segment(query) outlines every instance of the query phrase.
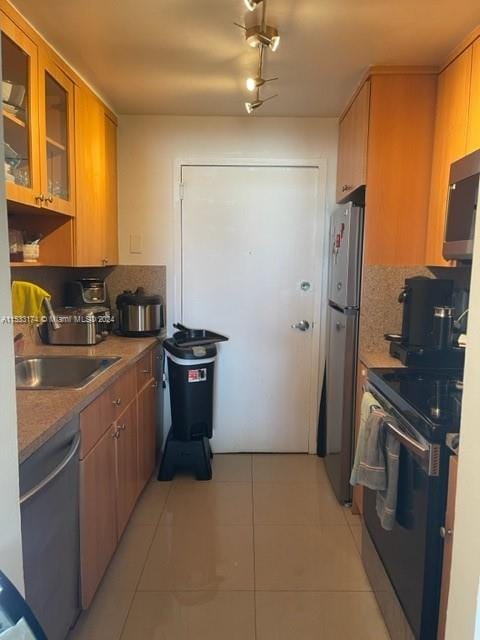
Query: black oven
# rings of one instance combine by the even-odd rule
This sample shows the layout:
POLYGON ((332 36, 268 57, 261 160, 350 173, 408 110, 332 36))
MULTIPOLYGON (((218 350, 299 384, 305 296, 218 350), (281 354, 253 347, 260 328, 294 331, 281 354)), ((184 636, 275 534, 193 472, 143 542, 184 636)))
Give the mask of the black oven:
MULTIPOLYGON (((438 374, 433 372, 422 374, 399 369, 395 370, 370 370, 369 375, 368 390, 374 395, 385 412, 394 417, 401 446, 399 469, 396 520, 392 531, 383 530, 376 512, 376 492, 366 489, 364 496, 364 519, 367 530, 402 609, 413 636, 417 640, 436 640, 438 622, 443 551, 441 528, 444 524, 448 477, 448 450, 445 444, 445 433, 438 423, 429 420, 412 406, 413 402, 429 405, 431 414, 438 415, 439 407, 446 416, 451 416, 451 397, 460 391, 455 386, 453 395, 448 387, 447 376, 439 381, 450 401, 438 396, 438 374), (407 380, 411 375, 418 380, 407 380), (436 382, 430 379, 436 375, 436 382)), ((452 431, 459 429, 453 426, 452 431)))

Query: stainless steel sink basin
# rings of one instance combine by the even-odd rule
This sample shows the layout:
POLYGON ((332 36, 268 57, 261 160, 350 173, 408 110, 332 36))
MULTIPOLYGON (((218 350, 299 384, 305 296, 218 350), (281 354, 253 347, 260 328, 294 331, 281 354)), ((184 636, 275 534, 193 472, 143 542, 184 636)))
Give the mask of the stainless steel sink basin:
POLYGON ((17 357, 15 366, 16 382, 17 389, 29 389, 36 390, 66 388, 80 389, 84 387, 118 360, 120 357, 68 356, 39 356, 37 357, 17 357))

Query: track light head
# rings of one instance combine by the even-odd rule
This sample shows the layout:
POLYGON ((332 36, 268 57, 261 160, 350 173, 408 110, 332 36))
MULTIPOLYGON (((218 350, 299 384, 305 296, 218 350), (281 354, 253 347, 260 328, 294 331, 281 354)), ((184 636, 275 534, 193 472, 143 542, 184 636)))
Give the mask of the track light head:
POLYGON ((249 115, 253 113, 254 111, 260 107, 266 102, 275 98, 279 96, 276 94, 263 99, 263 100, 258 98, 255 101, 251 102, 246 102, 245 105, 246 110, 249 115))
POLYGON ((246 6, 247 9, 252 12, 255 10, 256 6, 260 4, 263 0, 244 0, 244 2, 246 6))
POLYGON ((256 78, 250 77, 246 80, 246 87, 248 91, 252 92, 256 90, 265 84, 272 81, 278 80, 278 77, 266 79, 258 76, 256 78))

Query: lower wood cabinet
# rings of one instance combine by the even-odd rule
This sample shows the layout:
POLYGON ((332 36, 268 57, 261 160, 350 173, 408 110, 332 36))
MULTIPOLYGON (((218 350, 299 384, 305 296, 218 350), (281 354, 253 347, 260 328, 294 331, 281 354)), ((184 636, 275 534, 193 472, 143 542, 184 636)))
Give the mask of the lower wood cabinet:
POLYGON ((117 533, 120 538, 127 524, 140 491, 138 480, 137 445, 137 401, 135 400, 127 408, 115 424, 116 478, 117 533))
MULTIPOLYGON (((89 607, 127 524, 139 495, 151 477, 155 467, 157 408, 156 390, 159 382, 151 375, 137 395, 135 383, 138 365, 133 364, 127 371, 80 413, 80 426, 83 440, 80 455, 80 506, 81 582, 82 604, 84 609, 89 607)), ((151 362, 153 349, 144 358, 151 362)))
MULTIPOLYGON (((368 368, 359 360, 357 371, 357 383, 355 401, 355 425, 354 452, 356 449, 359 432, 361 417, 361 406, 364 389, 367 380, 368 368)), ((363 502, 364 488, 359 485, 353 486, 352 505, 352 513, 357 514, 363 514, 363 502)))
POLYGON ((138 459, 138 478, 139 486, 142 487, 149 481, 154 471, 155 466, 156 432, 157 414, 156 409, 158 382, 152 379, 138 395, 138 420, 137 437, 138 459))
POLYGON ((116 518, 116 498, 117 494, 116 479, 115 430, 113 424, 104 434, 85 458, 80 463, 80 493, 81 581, 82 605, 85 609, 90 605, 101 579, 116 548, 118 540, 116 518))

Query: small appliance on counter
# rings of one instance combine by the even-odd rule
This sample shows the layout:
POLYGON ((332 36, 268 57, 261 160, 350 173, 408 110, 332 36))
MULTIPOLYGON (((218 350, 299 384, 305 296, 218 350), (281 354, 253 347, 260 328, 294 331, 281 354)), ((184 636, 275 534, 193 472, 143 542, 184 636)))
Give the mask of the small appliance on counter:
POLYGON ((111 331, 112 319, 110 310, 106 307, 62 307, 55 309, 54 314, 58 324, 55 329, 50 322, 40 325, 39 329, 40 337, 45 344, 58 345, 85 346, 97 344, 106 338, 111 331))
POLYGON ((163 327, 164 323, 163 305, 161 296, 155 294, 151 295, 147 295, 143 287, 138 287, 135 292, 129 290, 125 291, 116 298, 116 303, 118 310, 118 318, 119 330, 122 335, 129 337, 154 336, 158 335, 163 327))
POLYGON ((401 361, 405 366, 420 367, 448 367, 463 368, 465 349, 453 346, 453 322, 454 318, 453 297, 454 284, 452 280, 440 279, 434 279, 420 276, 406 279, 398 301, 403 304, 403 312, 402 331, 401 335, 388 334, 384 337, 390 342, 390 354, 401 361))
POLYGON ((107 286, 104 280, 99 278, 85 278, 68 282, 67 281, 65 293, 66 306, 77 307, 99 306, 110 307, 107 286))

